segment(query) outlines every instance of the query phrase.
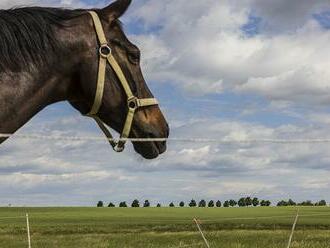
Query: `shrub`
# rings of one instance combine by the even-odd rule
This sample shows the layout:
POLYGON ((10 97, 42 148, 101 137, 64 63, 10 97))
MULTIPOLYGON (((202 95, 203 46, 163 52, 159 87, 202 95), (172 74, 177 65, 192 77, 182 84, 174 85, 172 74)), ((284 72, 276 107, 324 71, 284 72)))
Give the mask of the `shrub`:
POLYGON ((198 206, 202 208, 206 207, 206 201, 204 200, 202 200, 200 201, 198 206))
POLYGON ((131 206, 134 208, 139 208, 140 206, 139 201, 136 199, 132 202, 131 206))
POLYGON ((241 207, 245 207, 246 205, 246 199, 244 198, 240 198, 238 202, 238 206, 241 207))
POLYGON ((235 200, 231 199, 230 201, 229 199, 229 204, 231 207, 235 207, 237 204, 237 202, 235 200))
POLYGON ((271 204, 271 202, 267 200, 262 200, 260 203, 261 206, 270 206, 271 204))
POLYGON ((278 208, 279 207, 286 206, 288 206, 288 203, 285 201, 283 200, 277 203, 278 208))
POLYGON ((252 199, 252 204, 255 208, 256 207, 258 206, 260 202, 259 203, 258 197, 257 199, 256 197, 252 199))
POLYGON ((150 203, 147 199, 144 203, 144 207, 150 207, 150 203))
POLYGON ((121 202, 119 205, 120 208, 127 208, 127 203, 125 202, 121 202))
POLYGON ((189 204, 190 207, 196 207, 197 205, 196 201, 195 201, 193 198, 189 204))

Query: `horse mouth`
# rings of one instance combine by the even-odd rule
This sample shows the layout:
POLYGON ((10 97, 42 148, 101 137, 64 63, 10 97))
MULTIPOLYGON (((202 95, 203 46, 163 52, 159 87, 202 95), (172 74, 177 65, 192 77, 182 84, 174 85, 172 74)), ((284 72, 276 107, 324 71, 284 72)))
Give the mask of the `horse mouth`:
MULTIPOLYGON (((134 147, 135 151, 139 154, 144 158, 149 160, 157 158, 160 155, 166 152, 167 148, 166 142, 150 141, 146 142, 132 142, 134 147)), ((139 137, 136 132, 132 131, 134 138, 138 138, 139 137)), ((154 138, 148 135, 149 136, 146 138, 154 138)))

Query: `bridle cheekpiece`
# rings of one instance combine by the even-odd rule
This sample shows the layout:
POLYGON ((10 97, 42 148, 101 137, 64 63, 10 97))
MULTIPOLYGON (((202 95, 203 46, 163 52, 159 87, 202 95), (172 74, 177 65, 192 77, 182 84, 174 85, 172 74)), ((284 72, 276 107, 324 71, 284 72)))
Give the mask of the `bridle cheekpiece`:
POLYGON ((122 152, 125 148, 125 144, 130 134, 132 127, 134 116, 138 108, 144 107, 158 105, 158 101, 154 98, 150 98, 140 99, 133 94, 124 74, 116 60, 112 54, 112 50, 107 41, 103 28, 101 21, 96 12, 90 11, 89 13, 92 17, 94 25, 97 35, 100 47, 99 50, 99 65, 98 72, 97 87, 93 107, 92 105, 91 111, 86 115, 93 118, 106 136, 110 144, 116 152, 122 152), (109 130, 103 122, 98 116, 98 113, 102 104, 103 97, 105 84, 105 80, 106 68, 108 62, 114 71, 118 78, 126 94, 127 98, 127 105, 128 111, 125 123, 120 137, 118 141, 115 141, 109 130))

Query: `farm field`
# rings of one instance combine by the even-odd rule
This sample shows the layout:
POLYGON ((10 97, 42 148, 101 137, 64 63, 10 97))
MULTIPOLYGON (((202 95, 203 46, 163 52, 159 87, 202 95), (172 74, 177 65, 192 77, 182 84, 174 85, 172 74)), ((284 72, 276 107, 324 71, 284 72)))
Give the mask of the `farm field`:
MULTIPOLYGON (((0 208, 0 247, 27 247, 27 242, 25 213, 29 212, 32 247, 59 247, 63 248, 80 247, 185 247, 206 247, 192 219, 197 218, 201 220, 201 225, 209 242, 211 247, 242 248, 258 247, 263 248, 282 248, 286 247, 297 208, 261 208, 143 208, 135 209, 129 208, 125 209, 113 208, 0 208)), ((330 207, 300 207, 300 216, 292 247, 307 248, 330 248, 330 207)))

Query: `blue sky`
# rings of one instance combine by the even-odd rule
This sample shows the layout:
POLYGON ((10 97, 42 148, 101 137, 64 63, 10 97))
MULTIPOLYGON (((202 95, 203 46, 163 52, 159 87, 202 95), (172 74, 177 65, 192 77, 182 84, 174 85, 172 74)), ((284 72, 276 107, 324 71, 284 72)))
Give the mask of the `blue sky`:
MULTIPOLYGON (((142 49, 142 67, 149 86, 160 101, 172 130, 172 137, 179 138, 195 137, 229 139, 313 139, 330 137, 330 117, 329 113, 330 95, 329 69, 330 63, 329 31, 330 23, 328 1, 263 1, 259 0, 235 1, 148 0, 134 1, 123 19, 128 37, 142 49)), ((114 154, 105 142, 48 142, 40 140, 28 141, 13 137, 0 148, 0 205, 92 205, 99 200, 118 202, 137 199, 164 203, 201 198, 218 200, 249 195, 276 201, 283 198, 293 198, 297 200, 330 200, 328 189, 330 185, 330 169, 329 144, 300 144, 296 145, 262 144, 238 144, 225 145, 170 142, 168 153, 153 161, 145 161, 133 152, 131 147, 123 154, 114 154)), ((23 134, 41 134, 79 136, 101 136, 93 121, 81 116, 66 103, 60 103, 49 107, 40 113, 19 132, 23 134)), ((0 7, 7 8, 22 4, 26 5, 61 6, 72 8, 107 6, 108 1, 31 1, 1 1, 0 7)))

